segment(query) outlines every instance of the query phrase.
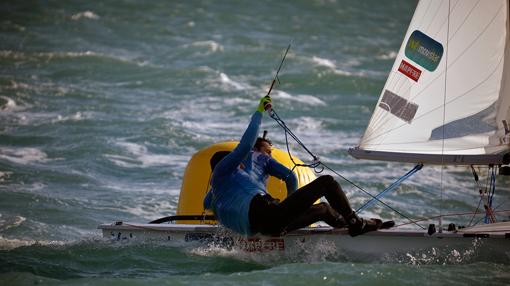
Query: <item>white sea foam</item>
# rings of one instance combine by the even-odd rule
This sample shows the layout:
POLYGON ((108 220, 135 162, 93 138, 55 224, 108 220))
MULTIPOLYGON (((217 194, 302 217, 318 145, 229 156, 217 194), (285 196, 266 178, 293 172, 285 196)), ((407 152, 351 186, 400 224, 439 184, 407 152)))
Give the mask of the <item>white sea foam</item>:
MULTIPOLYGON (((335 69, 334 72, 335 74, 343 76, 353 76, 357 74, 355 73, 344 70, 339 69, 335 69)), ((358 74, 359 76, 359 73, 358 74)))
POLYGON ((136 202, 136 205, 130 206, 125 204, 120 208, 125 211, 137 217, 142 218, 146 218, 150 220, 160 217, 170 213, 175 213, 177 209, 177 202, 174 202, 169 199, 165 200, 140 201, 136 202))
POLYGON ((48 161, 48 157, 46 153, 36 148, 27 147, 23 148, 18 148, 6 147, 0 146, 0 159, 8 160, 15 163, 24 165, 29 164, 36 162, 44 162, 48 161))
POLYGON ((100 18, 98 15, 91 11, 85 11, 72 15, 71 18, 73 20, 79 20, 83 18, 88 19, 96 20, 100 18))
POLYGON ((0 110, 9 111, 13 111, 17 109, 18 109, 18 107, 15 101, 12 99, 6 96, 0 96, 0 98, 4 100, 5 102, 6 103, 0 106, 0 110))
POLYGON ((253 104, 253 99, 249 98, 229 97, 221 102, 227 106, 234 106, 245 105, 250 106, 248 105, 253 104))
POLYGON ((336 61, 315 56, 314 55, 311 59, 307 58, 307 61, 311 61, 314 65, 327 68, 329 70, 323 71, 318 71, 318 78, 328 74, 332 72, 335 74, 343 76, 359 76, 362 74, 359 72, 351 71, 355 65, 359 65, 358 61, 354 59, 350 59, 347 61, 343 62, 339 65, 336 64, 336 61))
POLYGON ((310 95, 292 95, 286 92, 279 90, 275 90, 273 96, 273 97, 277 99, 280 98, 291 100, 298 102, 303 103, 314 106, 325 106, 326 104, 325 102, 318 98, 314 96, 310 95))
POLYGON ((189 251, 192 255, 210 257, 236 257, 241 251, 234 249, 229 249, 221 245, 217 245, 211 244, 211 245, 203 247, 199 247, 191 249, 189 251))
POLYGON ((15 121, 18 125, 23 126, 37 126, 43 124, 60 122, 61 121, 78 121, 84 119, 79 116, 73 115, 65 117, 57 114, 51 113, 36 113, 20 111, 4 114, 0 113, 0 121, 3 116, 8 117, 11 121, 15 121))
POLYGON ((157 166, 174 166, 181 167, 185 166, 189 157, 184 155, 178 155, 154 154, 150 152, 146 146, 135 143, 127 142, 121 141, 123 142, 115 142, 116 145, 122 148, 127 155, 117 155, 109 154, 104 156, 115 164, 122 167, 131 168, 141 167, 143 168, 157 166))
MULTIPOLYGON (((363 70, 359 69, 361 62, 355 58, 351 58, 337 62, 333 60, 321 58, 314 55, 311 59, 307 59, 307 61, 311 61, 314 65, 328 68, 325 70, 316 71, 318 72, 317 76, 322 77, 331 73, 342 76, 351 77, 374 78, 383 78, 387 76, 386 73, 370 70, 363 70)), ((391 57, 393 55, 391 53, 385 56, 391 57)))
POLYGON ((340 69, 335 69, 334 72, 335 74, 345 76, 351 76, 364 78, 379 79, 383 79, 387 77, 387 73, 383 72, 368 70, 348 71, 340 69))
POLYGON ((316 65, 321 66, 327 67, 333 69, 337 68, 336 67, 336 65, 334 61, 327 59, 321 58, 313 55, 312 60, 316 65))
POLYGON ((483 246, 483 240, 479 239, 474 239, 469 247, 467 246, 458 250, 453 248, 433 248, 429 250, 418 251, 410 253, 405 253, 405 258, 401 258, 399 262, 403 262, 408 263, 412 265, 447 264, 465 264, 471 261, 476 254, 478 249, 483 246))
POLYGON ((53 123, 71 121, 80 121, 85 119, 89 117, 84 113, 80 112, 76 112, 75 114, 67 116, 57 115, 57 118, 52 120, 53 123))
POLYGON ((76 57, 93 56, 105 56, 91 51, 77 52, 40 52, 30 53, 17 51, 5 50, 0 50, 0 57, 6 57, 18 60, 38 60, 45 57, 48 61, 52 58, 76 57))
POLYGON ((35 240, 27 239, 13 239, 5 238, 2 236, 0 236, 0 250, 10 250, 22 247, 34 245, 40 245, 49 246, 47 245, 61 246, 65 245, 69 242, 59 241, 35 240))
MULTIPOLYGON (((308 116, 303 116, 298 119, 299 123, 296 127, 295 131, 297 132, 314 131, 317 133, 322 129, 323 122, 324 121, 317 118, 307 117, 308 116)), ((294 120, 291 122, 296 123, 294 120)))
POLYGON ((223 87, 227 89, 242 90, 250 89, 253 88, 252 86, 246 83, 239 82, 232 80, 229 76, 224 73, 220 73, 220 83, 221 81, 223 87))
MULTIPOLYGON (((57 52, 24 52, 5 50, 0 50, 0 57, 4 57, 17 60, 33 61, 37 62, 44 61, 50 61, 53 59, 62 59, 73 58, 92 57, 105 58, 110 59, 114 61, 118 61, 123 63, 132 64, 142 67, 148 66, 153 67, 160 67, 160 66, 148 63, 147 61, 138 61, 139 56, 137 55, 128 54, 122 55, 122 51, 115 53, 107 54, 99 53, 92 51, 79 51, 57 52)), ((43 88, 45 86, 51 86, 51 84, 42 84, 43 88)), ((42 85, 39 84, 31 88, 37 88, 42 85)))
POLYGON ((3 182, 10 177, 11 174, 12 176, 12 172, 4 172, 0 171, 0 182, 3 182))
POLYGON ((0 231, 4 231, 8 229, 16 227, 20 225, 25 221, 26 221, 26 218, 21 216, 7 216, 0 214, 0 231))
POLYGON ((191 44, 191 46, 196 47, 203 47, 207 48, 210 52, 220 52, 224 50, 223 46, 218 43, 214 41, 199 41, 191 44))
MULTIPOLYGON (((70 90, 70 88, 66 86, 57 85, 57 84, 50 82, 45 83, 29 84, 21 82, 17 82, 11 79, 9 88, 13 90, 22 92, 24 93, 17 93, 18 95, 22 95, 26 96, 25 93, 27 91, 38 93, 42 93, 49 94, 57 96, 64 96, 68 94, 70 90)), ((25 102, 15 102, 16 108, 12 111, 17 111, 31 107, 31 105, 25 102)))
POLYGON ((395 51, 390 51, 390 52, 383 54, 377 56, 376 58, 382 60, 388 60, 395 59, 397 55, 397 52, 395 51))

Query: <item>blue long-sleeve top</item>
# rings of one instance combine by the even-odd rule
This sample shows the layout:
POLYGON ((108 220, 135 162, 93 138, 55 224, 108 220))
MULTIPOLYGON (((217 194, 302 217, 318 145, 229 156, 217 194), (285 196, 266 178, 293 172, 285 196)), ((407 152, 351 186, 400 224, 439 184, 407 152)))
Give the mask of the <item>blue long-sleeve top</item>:
POLYGON ((252 198, 259 194, 263 195, 267 194, 266 190, 267 180, 270 175, 285 181, 289 195, 297 189, 297 180, 295 175, 287 168, 266 154, 253 150, 259 130, 262 118, 262 113, 257 111, 252 115, 250 123, 243 135, 240 142, 233 151, 224 157, 214 168, 211 180, 211 188, 204 200, 204 208, 213 210, 214 214, 221 224, 241 234, 248 235, 252 235, 249 219, 249 209, 252 198))

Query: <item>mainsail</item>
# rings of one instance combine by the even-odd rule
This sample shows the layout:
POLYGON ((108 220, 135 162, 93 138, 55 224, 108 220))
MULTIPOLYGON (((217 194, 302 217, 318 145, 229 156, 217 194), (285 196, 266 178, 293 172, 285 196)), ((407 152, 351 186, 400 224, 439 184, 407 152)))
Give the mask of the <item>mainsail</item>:
POLYGON ((509 160, 510 144, 510 69, 509 0, 428 0, 419 2, 401 47, 368 126, 358 146, 348 151, 356 158, 434 164, 502 164, 509 160))

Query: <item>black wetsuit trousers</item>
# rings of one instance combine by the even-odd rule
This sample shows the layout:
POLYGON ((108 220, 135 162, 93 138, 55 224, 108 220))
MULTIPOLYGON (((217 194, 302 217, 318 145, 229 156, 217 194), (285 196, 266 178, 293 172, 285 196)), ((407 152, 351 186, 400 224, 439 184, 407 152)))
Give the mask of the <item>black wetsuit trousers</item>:
POLYGON ((253 198, 250 205, 249 216, 252 232, 261 233, 267 235, 277 235, 307 226, 318 221, 323 221, 334 227, 341 227, 345 226, 345 222, 353 212, 345 195, 340 186, 332 176, 324 175, 305 186, 297 190, 284 200, 280 202, 269 195, 258 195, 253 198), (313 204, 322 197, 325 197, 329 203, 325 203, 313 204))

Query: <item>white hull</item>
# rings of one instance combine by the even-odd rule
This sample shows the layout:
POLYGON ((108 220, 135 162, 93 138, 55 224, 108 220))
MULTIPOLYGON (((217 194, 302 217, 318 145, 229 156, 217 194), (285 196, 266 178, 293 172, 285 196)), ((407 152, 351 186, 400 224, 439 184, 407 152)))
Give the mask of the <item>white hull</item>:
POLYGON ((256 236, 246 237, 236 235, 214 225, 160 224, 117 223, 103 224, 97 227, 102 230, 103 237, 116 241, 129 241, 162 243, 172 247, 218 247, 250 254, 261 254, 271 256, 292 258, 317 249, 324 250, 330 254, 351 258, 369 257, 378 258, 412 257, 417 254, 419 257, 444 256, 463 259, 466 254, 470 260, 496 260, 506 262, 510 261, 510 236, 509 223, 492 224, 490 228, 484 226, 473 229, 454 232, 435 233, 430 235, 422 231, 394 230, 381 230, 354 237, 349 236, 346 229, 334 229, 327 227, 320 227, 304 228, 281 237, 256 236))

